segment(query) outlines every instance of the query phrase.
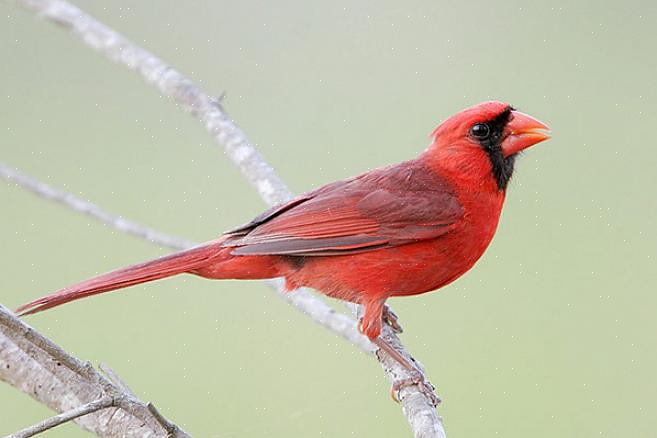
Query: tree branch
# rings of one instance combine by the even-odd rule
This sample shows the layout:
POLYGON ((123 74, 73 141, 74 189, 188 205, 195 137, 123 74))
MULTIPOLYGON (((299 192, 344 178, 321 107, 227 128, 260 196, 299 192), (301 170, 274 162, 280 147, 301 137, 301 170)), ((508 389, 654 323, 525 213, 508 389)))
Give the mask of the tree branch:
POLYGON ((174 99, 181 109, 189 112, 202 122, 215 141, 223 146, 226 154, 239 168, 242 173, 269 205, 277 204, 289 198, 291 194, 283 182, 249 141, 243 131, 237 126, 223 109, 218 99, 211 97, 204 93, 192 82, 163 61, 66 1, 60 0, 19 0, 22 4, 41 16, 69 30, 89 47, 101 53, 110 59, 140 74, 147 83, 156 87, 161 93, 174 99))
MULTIPOLYGON (((87 45, 115 61, 142 75, 146 82, 155 86, 164 94, 173 98, 180 106, 200 120, 215 140, 223 146, 226 153, 270 206, 290 198, 291 194, 285 185, 248 140, 242 130, 231 120, 218 101, 201 92, 192 82, 159 59, 77 8, 63 0, 20 0, 20 2, 40 15, 70 30, 87 45)), ((404 388, 400 394, 403 410, 416 437, 445 437, 441 420, 431 402, 414 384, 404 388)), ((396 381, 407 377, 406 370, 381 352, 377 356, 390 381, 396 381)), ((405 356, 411 357, 394 333, 386 328, 384 332, 384 338, 405 356)), ((308 294, 302 301, 319 300, 308 294)), ((298 293, 289 296, 297 297, 298 293)))
POLYGON ((104 397, 102 399, 90 402, 86 404, 47 419, 37 424, 24 429, 8 436, 5 438, 28 438, 85 415, 116 405, 115 399, 111 397, 104 397))
POLYGON ((61 348, 26 324, 0 303, 0 379, 19 389, 54 410, 70 416, 83 406, 99 402, 109 397, 118 409, 98 411, 72 416, 81 427, 101 437, 166 437, 191 438, 179 428, 174 436, 169 434, 170 422, 154 415, 146 404, 100 374, 87 362, 83 362, 67 353, 61 348))
POLYGON ((156 230, 125 219, 120 216, 104 210, 92 203, 81 199, 70 193, 58 190, 32 177, 10 167, 0 161, 0 177, 15 183, 19 187, 26 189, 43 198, 63 205, 73 210, 86 215, 119 231, 145 239, 160 246, 179 250, 190 248, 196 244, 191 241, 160 232, 156 230))

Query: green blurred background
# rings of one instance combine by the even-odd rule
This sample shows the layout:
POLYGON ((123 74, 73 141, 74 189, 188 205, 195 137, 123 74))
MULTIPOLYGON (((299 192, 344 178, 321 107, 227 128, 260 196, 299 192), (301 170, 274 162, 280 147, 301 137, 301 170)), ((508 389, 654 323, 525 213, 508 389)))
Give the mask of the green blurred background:
MULTIPOLYGON (((554 139, 529 151, 519 162, 497 237, 481 261, 468 275, 438 293, 391 301, 406 329, 402 340, 424 362, 444 401, 441 410, 450 437, 654 437, 657 420, 657 321, 656 145, 657 119, 657 2, 511 2, 287 1, 77 1, 78 5, 190 76, 209 94, 228 94, 224 105, 295 192, 413 156, 427 146, 427 135, 444 117, 487 98, 504 100, 550 124, 554 139)), ((257 282, 213 282, 189 277, 177 278, 75 303, 28 319, 32 325, 80 358, 109 363, 143 399, 153 401, 164 413, 197 437, 341 437, 410 436, 404 417, 388 395, 389 386, 377 363, 294 310, 257 282)), ((131 219, 200 242, 260 213, 264 204, 199 124, 135 75, 106 60, 57 27, 41 21, 12 2, 2 2, 0 16, 0 160, 131 219)), ((0 185, 2 240, 0 302, 13 308, 42 294, 112 268, 161 255, 166 252, 4 183, 0 185)), ((48 410, 7 385, 0 385, 0 434, 6 434, 51 415, 48 410)), ((88 436, 72 424, 48 433, 52 437, 88 436)))

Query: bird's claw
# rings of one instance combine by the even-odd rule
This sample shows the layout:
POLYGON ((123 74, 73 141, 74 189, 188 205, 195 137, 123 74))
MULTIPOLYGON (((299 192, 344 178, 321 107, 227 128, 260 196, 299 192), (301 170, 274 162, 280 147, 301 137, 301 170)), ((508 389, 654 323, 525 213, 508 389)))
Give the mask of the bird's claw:
POLYGON ((401 403, 400 392, 404 387, 416 385, 420 391, 431 402, 434 407, 441 403, 441 399, 435 392, 435 387, 430 382, 426 380, 424 376, 420 371, 417 370, 412 372, 409 377, 396 381, 391 388, 391 396, 397 403, 401 403))
POLYGON ((390 326, 395 333, 399 334, 403 332, 403 328, 399 322, 396 314, 391 310, 389 306, 384 305, 382 312, 382 318, 383 322, 390 326))

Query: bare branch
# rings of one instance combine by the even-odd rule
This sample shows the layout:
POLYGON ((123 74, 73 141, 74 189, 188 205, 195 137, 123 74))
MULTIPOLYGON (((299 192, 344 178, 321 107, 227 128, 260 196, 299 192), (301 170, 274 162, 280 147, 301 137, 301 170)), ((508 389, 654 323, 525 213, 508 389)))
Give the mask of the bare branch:
POLYGON ((344 314, 336 311, 308 290, 304 288, 289 293, 285 289, 283 280, 278 279, 265 281, 279 296, 311 318, 316 322, 326 328, 348 341, 361 351, 372 356, 375 350, 375 346, 364 336, 357 329, 356 322, 351 318, 344 314))
MULTIPOLYGON (((93 412, 75 419, 79 425, 89 431, 103 437, 169 437, 170 424, 153 415, 146 404, 114 384, 99 373, 87 362, 83 362, 72 356, 19 319, 5 307, 0 304, 0 379, 12 385, 56 411, 66 412, 107 397, 112 398, 118 409, 93 412)), ((188 434, 178 428, 175 436, 179 438, 190 438, 188 434)))
POLYGON ((5 164, 0 162, 0 176, 14 183, 18 186, 31 191, 37 195, 51 201, 59 203, 73 210, 86 215, 117 230, 145 239, 160 246, 176 249, 184 249, 194 246, 193 242, 163 233, 153 229, 125 219, 118 215, 106 211, 92 203, 81 199, 70 193, 58 190, 22 172, 11 168, 5 164))
POLYGON ((127 384, 116 374, 114 370, 110 368, 106 363, 100 363, 98 367, 107 377, 113 384, 120 388, 123 392, 136 398, 136 396, 127 384))
POLYGON ((268 204, 273 205, 290 198, 290 191, 249 141, 244 133, 231 119, 223 109, 219 100, 204 93, 192 82, 161 60, 68 2, 61 0, 19 0, 22 4, 44 17, 71 31, 87 45, 112 60, 138 73, 150 84, 156 87, 161 93, 174 99, 182 109, 197 117, 216 141, 223 146, 226 154, 239 168, 243 174, 268 204))
MULTIPOLYGON (((87 45, 115 61, 141 74, 147 82, 157 87, 162 93, 171 97, 184 109, 199 119, 217 142, 223 145, 226 153, 238 166, 243 174, 268 204, 273 205, 291 197, 289 190, 248 140, 240 128, 231 120, 218 101, 201 92, 191 81, 154 56, 64 0, 20 0, 23 4, 42 16, 70 30, 87 45)), ((441 422, 430 400, 415 386, 410 386, 400 391, 403 409, 416 437, 444 437, 445 433, 441 422)), ((377 354, 385 372, 393 382, 406 377, 405 369, 385 355, 377 354)), ((405 356, 410 357, 395 334, 386 329, 385 336, 387 341, 393 345, 405 356)), ((308 299, 319 301, 310 294, 308 299)))
POLYGON ((110 397, 104 397, 102 399, 90 402, 86 404, 52 417, 41 422, 10 435, 4 438, 28 438, 48 430, 79 417, 116 405, 114 398, 110 397))
POLYGON ((180 430, 177 425, 167 420, 152 403, 148 403, 147 406, 148 411, 152 414, 155 419, 161 424, 169 436, 172 437, 180 436, 181 433, 185 433, 180 430))

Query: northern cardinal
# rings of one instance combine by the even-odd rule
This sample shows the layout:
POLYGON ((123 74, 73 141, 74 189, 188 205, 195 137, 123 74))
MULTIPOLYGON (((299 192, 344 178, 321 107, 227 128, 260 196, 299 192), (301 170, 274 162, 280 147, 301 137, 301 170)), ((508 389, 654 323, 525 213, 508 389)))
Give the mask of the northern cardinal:
POLYGON ((219 238, 199 246, 154 260, 120 269, 65 288, 20 307, 18 311, 25 316, 81 298, 183 273, 188 273, 211 279, 260 279, 284 277, 289 291, 306 285, 328 296, 362 304, 365 312, 359 326, 362 332, 400 361, 406 360, 379 339, 387 298, 425 293, 449 284, 468 271, 481 256, 493 238, 517 155, 522 150, 549 138, 546 125, 502 102, 492 101, 482 103, 457 113, 434 130, 430 146, 415 159, 375 170, 310 191, 265 212, 246 224, 225 233, 219 238))

